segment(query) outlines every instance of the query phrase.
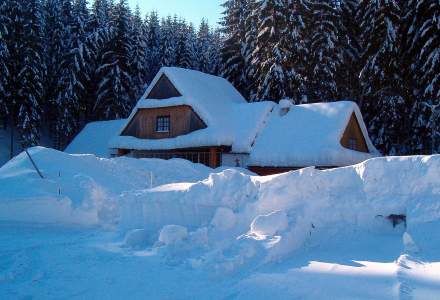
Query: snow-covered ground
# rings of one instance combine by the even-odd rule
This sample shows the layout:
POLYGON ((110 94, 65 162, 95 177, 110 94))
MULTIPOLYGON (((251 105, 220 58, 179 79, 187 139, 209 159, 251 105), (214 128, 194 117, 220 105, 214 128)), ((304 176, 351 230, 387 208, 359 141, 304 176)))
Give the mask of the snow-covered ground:
POLYGON ((58 299, 63 298, 86 299, 106 298, 113 299, 337 299, 440 299, 440 173, 440 156, 374 158, 356 166, 324 171, 311 168, 274 176, 259 177, 240 169, 212 169, 180 160, 165 161, 152 159, 138 160, 127 158, 103 159, 90 155, 72 155, 45 148, 32 148, 31 153, 46 179, 39 179, 26 155, 22 153, 0 169, 0 299, 58 299), (399 223, 393 228, 392 219, 399 223))

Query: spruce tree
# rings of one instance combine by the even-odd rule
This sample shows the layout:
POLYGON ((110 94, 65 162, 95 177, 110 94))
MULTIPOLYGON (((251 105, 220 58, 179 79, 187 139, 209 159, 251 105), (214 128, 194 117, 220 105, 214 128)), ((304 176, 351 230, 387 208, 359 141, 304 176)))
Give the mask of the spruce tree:
POLYGON ((339 7, 340 21, 339 25, 338 46, 341 52, 341 58, 342 60, 338 67, 336 74, 336 80, 338 87, 338 97, 344 99, 350 99, 355 101, 359 101, 361 92, 360 89, 359 75, 361 68, 361 61, 360 59, 362 51, 360 43, 361 30, 356 17, 359 7, 359 0, 342 0, 339 7))
POLYGON ((209 51, 211 36, 210 28, 208 23, 206 19, 202 19, 197 34, 197 49, 198 55, 197 69, 203 72, 209 72, 209 54, 208 56, 209 51))
POLYGON ((37 145, 40 139, 41 119, 41 110, 40 103, 43 92, 43 80, 44 70, 41 64, 42 58, 40 55, 42 52, 42 38, 40 8, 38 0, 30 0, 20 4, 20 16, 14 16, 20 19, 19 23, 23 26, 19 52, 20 59, 18 73, 16 73, 15 84, 19 88, 16 97, 17 113, 16 122, 18 130, 20 134, 22 147, 27 147, 37 145))
POLYGON ((112 6, 109 0, 94 0, 92 7, 92 24, 93 28, 97 29, 101 29, 105 28, 110 25, 111 19, 111 15, 110 11, 112 6))
POLYGON ((56 100, 57 96, 57 88, 62 70, 62 63, 63 57, 70 49, 70 28, 72 20, 70 1, 62 0, 46 0, 43 7, 43 28, 44 50, 43 55, 46 68, 46 74, 44 82, 44 99, 42 106, 45 112, 45 121, 48 125, 50 129, 50 133, 54 139, 58 139, 55 136, 56 132, 57 106, 56 100))
POLYGON ((256 47, 257 36, 258 32, 258 11, 257 7, 258 3, 257 0, 248 0, 245 7, 244 11, 245 21, 245 38, 243 42, 242 48, 245 64, 243 70, 244 75, 243 76, 246 83, 246 88, 243 92, 243 95, 247 98, 252 101, 256 100, 257 91, 258 87, 257 83, 255 79, 256 71, 256 66, 252 63, 253 59, 253 53, 256 47))
POLYGON ((419 56, 418 58, 420 67, 419 70, 419 77, 421 81, 423 96, 432 99, 440 99, 440 15, 440 4, 438 1, 426 0, 421 0, 416 2, 415 12, 417 20, 415 24, 421 24, 418 28, 414 41, 415 46, 418 50, 419 56))
POLYGON ((287 8, 284 1, 280 0, 262 0, 258 2, 257 8, 259 17, 258 28, 258 33, 256 43, 256 47, 252 55, 253 58, 252 63, 256 66, 255 79, 257 83, 256 100, 269 100, 278 101, 287 96, 289 86, 290 76, 288 63, 289 63, 290 54, 287 43, 291 41, 287 38, 288 28, 287 8))
POLYGON ((197 36, 194 27, 192 23, 188 24, 185 29, 180 38, 180 47, 184 47, 183 48, 180 53, 180 58, 177 63, 180 67, 190 69, 197 69, 197 36))
POLYGON ((312 30, 310 42, 309 72, 309 80, 308 80, 310 100, 308 101, 315 102, 330 101, 338 98, 338 88, 336 80, 337 71, 342 62, 341 54, 338 48, 338 41, 339 17, 336 9, 333 5, 333 0, 325 0, 321 1, 313 1, 311 5, 312 22, 311 25, 312 30))
POLYGON ((222 40, 220 32, 221 31, 215 30, 211 32, 210 37, 208 50, 207 55, 208 56, 207 73, 214 75, 218 75, 220 74, 221 66, 221 53, 220 51, 222 47, 222 40))
POLYGON ((153 11, 147 17, 146 25, 147 27, 146 32, 147 36, 146 40, 147 46, 146 50, 147 52, 147 67, 148 71, 147 78, 147 83, 149 83, 160 69, 160 56, 161 58, 160 52, 161 30, 158 16, 157 12, 153 11))
POLYGON ((70 48, 63 56, 62 65, 62 69, 59 80, 56 101, 58 114, 57 119, 58 145, 61 149, 65 145, 68 140, 74 136, 81 126, 81 116, 85 119, 87 105, 86 88, 89 81, 91 72, 90 65, 92 58, 86 41, 88 33, 87 28, 90 21, 87 8, 87 4, 85 0, 77 0, 74 4, 73 8, 72 21, 69 28, 70 38, 70 48))
POLYGON ((246 62, 244 50, 243 46, 246 38, 246 10, 247 0, 227 0, 223 5, 224 11, 223 13, 222 30, 225 35, 224 45, 221 50, 221 60, 223 68, 221 74, 225 78, 230 82, 243 94, 247 94, 247 85, 244 71, 246 62))
POLYGON ((377 0, 361 2, 360 13, 360 23, 362 31, 363 50, 363 68, 360 75, 363 98, 362 107, 369 126, 370 134, 377 148, 385 153, 396 154, 407 152, 408 139, 409 109, 408 100, 400 71, 399 46, 400 40, 401 8, 396 1, 386 1, 377 0))
POLYGON ((160 28, 160 66, 163 67, 163 66, 168 67, 176 65, 176 58, 177 42, 175 30, 175 26, 173 26, 173 19, 169 16, 162 20, 160 28))
POLYGON ((311 19, 309 5, 303 0, 289 0, 287 5, 288 11, 288 28, 287 35, 291 42, 286 41, 286 46, 288 47, 290 56, 288 57, 289 75, 289 87, 287 91, 287 97, 292 99, 296 103, 307 102, 306 96, 307 92, 307 58, 309 55, 308 43, 310 38, 309 26, 311 19))
POLYGON ((112 22, 114 27, 112 31, 112 37, 107 46, 102 58, 101 64, 97 71, 102 78, 98 87, 97 94, 97 100, 94 109, 100 118, 121 118, 126 117, 133 105, 135 100, 131 96, 132 79, 130 73, 130 64, 129 60, 132 46, 132 42, 130 38, 130 25, 129 23, 131 16, 126 0, 119 0, 118 4, 115 5, 112 22))
POLYGON ((7 63, 9 59, 9 53, 7 49, 5 38, 7 31, 6 24, 10 22, 10 20, 7 20, 7 17, 3 10, 5 9, 1 6, 5 5, 1 3, 0 8, 0 123, 0 127, 4 126, 7 120, 8 113, 7 90, 7 85, 9 77, 9 72, 7 67, 7 63))
POLYGON ((406 30, 404 35, 406 38, 405 51, 405 57, 410 65, 407 72, 409 76, 408 81, 414 92, 412 97, 415 101, 411 110, 411 115, 413 122, 413 129, 411 132, 411 152, 421 154, 440 153, 440 59, 440 51, 438 45, 440 42, 440 36, 439 32, 440 20, 439 14, 440 10, 440 2, 423 0, 421 1, 409 0, 405 8, 405 17, 403 22, 406 26, 406 30))
POLYGON ((130 33, 130 38, 132 42, 132 47, 129 60, 130 62, 130 72, 132 79, 133 91, 132 96, 134 99, 138 99, 144 91, 144 86, 147 80, 147 51, 146 30, 140 14, 139 6, 137 6, 135 10, 131 24, 130 33))

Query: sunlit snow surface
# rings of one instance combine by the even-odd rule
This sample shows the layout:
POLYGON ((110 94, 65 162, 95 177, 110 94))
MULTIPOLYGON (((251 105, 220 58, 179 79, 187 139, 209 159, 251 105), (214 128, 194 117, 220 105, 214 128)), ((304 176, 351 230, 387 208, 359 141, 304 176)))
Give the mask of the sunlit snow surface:
POLYGON ((93 156, 74 156, 43 148, 33 148, 31 153, 47 179, 39 179, 25 155, 21 155, 0 169, 0 299, 440 299, 440 156, 374 159, 356 166, 323 172, 311 169, 271 177, 258 177, 241 170, 214 170, 180 160, 99 159, 93 156), (407 215, 408 227, 401 223, 394 228, 385 216, 393 213, 407 215))

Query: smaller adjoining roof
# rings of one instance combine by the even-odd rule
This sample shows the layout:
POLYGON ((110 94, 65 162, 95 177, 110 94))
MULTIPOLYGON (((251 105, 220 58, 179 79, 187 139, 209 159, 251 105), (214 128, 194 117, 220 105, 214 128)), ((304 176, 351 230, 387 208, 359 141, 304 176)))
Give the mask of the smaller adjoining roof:
POLYGON ((93 154, 97 156, 106 158, 110 156, 108 145, 108 141, 116 135, 123 124, 127 121, 123 118, 122 120, 102 121, 88 123, 84 128, 65 149, 65 152, 72 154, 93 154))
POLYGON ((208 146, 231 146, 233 152, 242 153, 249 153, 256 135, 275 104, 271 102, 248 103, 234 87, 226 80, 222 78, 187 69, 164 67, 158 73, 143 96, 139 101, 124 125, 120 128, 119 135, 110 140, 109 147, 114 148, 144 150, 156 150, 177 149, 208 146), (208 127, 178 137, 158 140, 142 139, 130 136, 121 136, 122 132, 134 117, 139 109, 144 109, 185 105, 191 106, 208 127), (182 96, 173 98, 159 100, 153 99, 145 99, 163 75, 167 77, 182 96))
POLYGON ((360 110, 354 102, 348 101, 308 104, 292 106, 287 114, 279 114, 280 105, 276 106, 268 121, 267 125, 258 136, 250 154, 250 166, 287 167, 320 166, 343 166, 358 163, 379 154, 369 138, 360 110), (364 153, 348 149, 342 146, 340 141, 353 113, 355 113, 370 153, 364 153))

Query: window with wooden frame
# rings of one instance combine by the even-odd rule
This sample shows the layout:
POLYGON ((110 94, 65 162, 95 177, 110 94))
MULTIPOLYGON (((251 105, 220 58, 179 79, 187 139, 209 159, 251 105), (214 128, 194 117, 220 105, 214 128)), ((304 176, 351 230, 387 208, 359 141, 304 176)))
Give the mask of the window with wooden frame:
POLYGON ((170 116, 158 116, 156 119, 156 132, 163 133, 171 132, 170 131, 170 116))
POLYGON ((349 138, 348 143, 348 147, 349 149, 357 151, 358 149, 358 142, 356 138, 349 138))

